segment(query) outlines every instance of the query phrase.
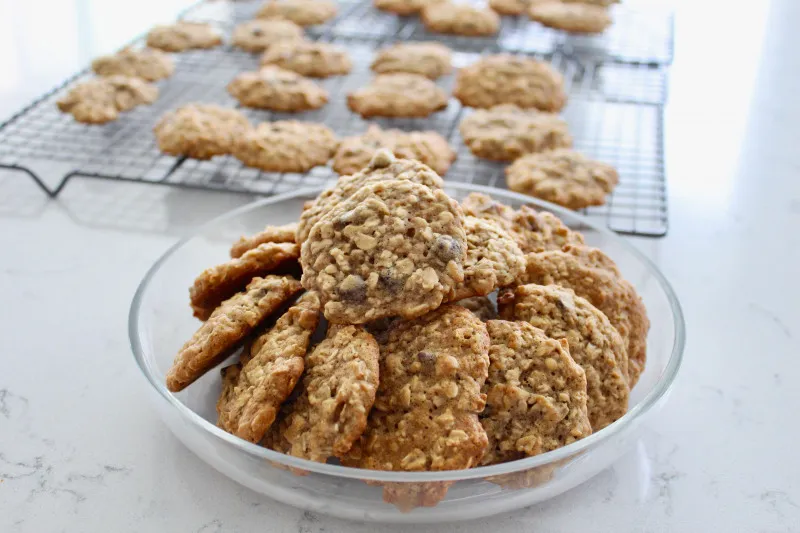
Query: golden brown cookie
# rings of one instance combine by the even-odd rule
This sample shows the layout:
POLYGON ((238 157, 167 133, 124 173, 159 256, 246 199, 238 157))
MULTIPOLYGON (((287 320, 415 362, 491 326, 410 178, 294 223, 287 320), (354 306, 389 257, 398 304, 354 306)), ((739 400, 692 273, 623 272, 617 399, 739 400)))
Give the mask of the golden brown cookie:
POLYGON ((375 72, 381 74, 402 72, 421 75, 433 80, 452 72, 452 54, 449 48, 441 44, 433 42, 410 42, 406 43, 400 42, 380 50, 371 64, 371 69, 375 72))
POLYGON ((466 4, 457 4, 447 1, 426 5, 421 12, 421 19, 424 26, 431 32, 469 36, 488 36, 496 34, 500 27, 500 18, 492 9, 477 7, 466 4))
POLYGON ((525 155, 512 163, 505 171, 507 184, 511 190, 539 198, 573 209, 580 209, 584 207, 605 204, 606 195, 612 192, 619 180, 618 172, 610 165, 590 159, 577 152, 567 149, 559 149, 546 152, 525 155))
POLYGON ((209 24, 183 21, 179 21, 173 24, 156 26, 149 31, 146 38, 147 46, 169 52, 180 52, 192 49, 206 49, 213 48, 222 44, 222 39, 219 33, 209 24))
POLYGON ((327 43, 303 40, 294 42, 283 42, 272 45, 263 54, 260 61, 262 65, 273 65, 296 72, 304 76, 323 78, 347 74, 352 70, 352 63, 346 50, 327 43))
POLYGON ((503 104, 486 110, 478 109, 461 121, 459 129, 463 140, 472 153, 479 157, 499 161, 513 161, 526 154, 562 148, 568 148, 573 145, 566 121, 554 114, 528 109, 524 109, 512 104, 503 104))
POLYGON ((323 124, 295 121, 277 121, 275 122, 264 122, 240 136, 234 146, 232 154, 245 165, 266 171, 281 172, 305 172, 316 166, 325 165, 333 155, 338 144, 338 140, 332 130, 323 124))
POLYGON ((456 304, 467 309, 484 322, 498 318, 497 317, 497 310, 491 299, 486 296, 476 296, 457 301, 456 304))
POLYGON ((531 284, 504 291, 498 298, 501 317, 506 320, 518 320, 526 322, 540 329, 549 337, 557 340, 564 339, 568 341, 570 357, 585 370, 587 382, 587 409, 593 431, 598 431, 623 416, 627 410, 629 393, 627 378, 628 357, 625 345, 621 337, 605 315, 586 300, 578 296, 571 290, 555 285, 545 286, 531 284))
POLYGON ((587 3, 564 3, 560 1, 535 2, 528 7, 528 14, 531 19, 543 25, 573 33, 597 34, 603 32, 613 23, 607 8, 587 3))
POLYGON ((268 276, 264 278, 253 278, 244 291, 223 302, 209 317, 186 344, 180 350, 166 376, 166 384, 169 391, 176 392, 184 389, 233 352, 247 336, 252 331, 291 297, 302 289, 298 281, 289 277, 268 276))
POLYGON ((491 343, 489 350, 490 367, 485 387, 487 398, 486 410, 481 414, 481 421, 489 440, 489 446, 481 464, 489 465, 536 455, 553 450, 590 435, 592 431, 587 412, 586 376, 582 368, 571 358, 566 340, 557 341, 548 337, 540 330, 527 323, 493 320, 486 323, 491 343))
POLYGON ((197 318, 203 320, 207 319, 222 302, 241 290, 255 277, 282 271, 293 265, 299 256, 299 245, 292 243, 272 243, 268 242, 250 250, 241 256, 205 270, 196 278, 190 290, 191 305, 197 318))
POLYGON ((336 3, 330 0, 269 0, 257 12, 256 17, 261 18, 273 19, 273 18, 289 20, 301 26, 306 26, 322 24, 336 16, 337 12, 337 7, 336 3))
POLYGON ((446 139, 434 131, 416 131, 408 132, 396 129, 389 129, 385 130, 372 123, 362 135, 346 138, 341 142, 333 160, 333 168, 337 173, 345 175, 355 173, 365 168, 379 149, 385 149, 390 151, 398 158, 417 160, 429 166, 438 174, 442 176, 446 173, 456 156, 446 139))
POLYGON ((57 101, 58 108, 63 112, 72 114, 76 121, 89 124, 101 124, 116 120, 121 112, 128 111, 137 106, 151 104, 157 99, 159 92, 157 87, 139 78, 118 75, 87 80, 78 84, 71 88, 68 93, 57 101))
POLYGON ((398 15, 405 16, 415 14, 422 10, 427 5, 447 1, 445 0, 372 0, 375 7, 382 10, 394 13, 398 15))
POLYGON ((276 226, 268 225, 260 232, 251 236, 243 236, 231 247, 230 254, 231 258, 236 258, 240 257, 246 252, 264 243, 292 243, 296 242, 297 223, 291 223, 281 226, 276 226))
POLYGON ((432 81, 421 75, 402 73, 380 74, 374 78, 370 84, 348 94, 347 99, 348 108, 365 118, 374 117, 426 117, 447 107, 448 99, 447 94, 432 81))
POLYGON ((623 279, 614 262, 598 249, 585 246, 565 246, 563 251, 551 251, 535 254, 528 254, 525 274, 521 278, 521 283, 534 283, 542 285, 556 284, 573 290, 578 296, 583 297, 607 316, 611 325, 617 329, 626 345, 628 357, 628 382, 631 390, 645 367, 647 336, 650 324, 643 302, 631 284, 623 279))
POLYGON ((127 47, 115 54, 98 57, 92 61, 92 70, 99 76, 121 75, 141 78, 146 81, 156 81, 171 76, 174 71, 174 62, 170 56, 156 49, 149 48, 137 49, 127 47))
POLYGON ((279 43, 299 42, 305 38, 302 28, 290 20, 278 20, 256 19, 239 24, 233 31, 232 40, 233 45, 249 52, 254 53, 262 52, 279 43))
POLYGON ((328 95, 327 91, 307 78, 300 75, 295 72, 272 65, 268 65, 255 72, 247 72, 240 74, 230 82, 227 88, 229 93, 244 106, 260 109, 289 112, 297 112, 320 108, 328 102, 328 95))
POLYGON ((376 340, 360 326, 343 326, 330 326, 325 339, 306 356, 306 370, 303 380, 303 391, 293 406, 292 411, 281 424, 280 433, 289 446, 287 454, 324 463, 331 456, 341 457, 348 453, 355 441, 361 437, 367 424, 367 418, 374 402, 379 380, 379 349, 376 340))
POLYGON ((529 6, 538 0, 488 0, 489 7, 496 12, 502 15, 517 16, 526 13, 529 6))
POLYGON ((394 179, 409 180, 426 186, 432 189, 442 189, 443 181, 434 171, 424 164, 415 160, 405 159, 397 159, 389 152, 385 150, 379 150, 366 168, 352 175, 341 176, 334 186, 322 192, 313 203, 306 208, 301 215, 297 231, 297 242, 301 244, 306 240, 313 226, 330 210, 347 199, 364 186, 376 182, 394 179))
POLYGON ((513 285, 525 269, 525 256, 511 235, 494 222, 472 216, 464 216, 464 223, 467 239, 467 255, 464 265, 464 281, 458 284, 448 299, 454 301, 475 296, 484 296, 499 288, 513 285))
POLYGON ((469 468, 479 463, 488 442, 477 416, 484 408, 485 395, 480 391, 487 376, 489 340, 484 323, 463 307, 446 305, 413 321, 400 320, 391 325, 386 341, 381 344, 380 383, 373 411, 370 416, 365 434, 342 461, 344 465, 379 470, 412 471, 437 471, 469 468))
POLYGON ((567 98, 564 89, 562 76, 548 63, 534 59, 507 54, 487 55, 473 64, 459 70, 453 95, 466 106, 481 108, 488 108, 503 104, 514 104, 522 108, 534 108, 549 112, 558 112, 564 107, 567 98))
POLYGON ((292 392, 304 369, 304 359, 310 338, 318 324, 320 315, 320 301, 314 293, 305 293, 298 300, 269 330, 261 335, 253 345, 257 350, 253 349, 247 361, 223 369, 223 389, 217 405, 218 426, 226 431, 251 442, 258 443, 275 420, 280 407, 292 392))
POLYGON ((557 217, 549 212, 539 211, 527 206, 521 206, 519 211, 494 200, 490 197, 481 193, 470 193, 461 204, 465 214, 474 216, 491 221, 496 223, 513 237, 523 252, 528 253, 550 250, 559 250, 567 244, 580 245, 584 243, 583 236, 578 232, 570 229, 557 217))
POLYGON ((251 126, 246 117, 237 110, 211 104, 189 104, 164 114, 154 128, 154 132, 160 151, 175 156, 185 156, 197 159, 206 160, 218 155, 223 155, 231 153, 235 140, 251 126))

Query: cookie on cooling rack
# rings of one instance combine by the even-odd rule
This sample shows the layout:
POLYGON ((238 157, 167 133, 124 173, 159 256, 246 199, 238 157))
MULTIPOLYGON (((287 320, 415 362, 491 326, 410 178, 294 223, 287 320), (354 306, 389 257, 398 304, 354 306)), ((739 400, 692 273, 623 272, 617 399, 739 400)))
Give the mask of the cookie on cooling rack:
POLYGON ((375 7, 381 10, 390 12, 402 16, 406 16, 415 14, 422 10, 425 6, 434 3, 443 2, 447 0, 373 0, 375 7))
POLYGON ((192 49, 206 49, 213 48, 222 44, 222 36, 210 24, 180 21, 173 24, 157 26, 150 30, 146 38, 146 43, 150 47, 169 52, 180 52, 192 49))
POLYGON ((528 14, 531 19, 545 26, 573 33, 595 34, 604 32, 613 22, 607 8, 602 6, 585 3, 563 3, 559 1, 549 1, 542 3, 534 3, 528 7, 528 14))
POLYGON ((121 112, 128 111, 139 105, 151 104, 157 99, 159 92, 157 87, 139 78, 119 75, 114 75, 87 80, 78 84, 71 88, 66 95, 57 101, 58 108, 63 112, 72 114, 76 121, 91 124, 102 124, 116 120, 121 112))
POLYGON ((560 111, 564 106, 567 98, 564 89, 563 77, 548 63, 534 59, 506 54, 488 55, 470 65, 459 70, 453 95, 467 107, 488 108, 502 104, 513 104, 523 108, 535 108, 543 111, 554 112, 560 111))
POLYGON ((347 97, 347 104, 350 109, 365 118, 376 117, 416 117, 423 118, 446 108, 448 103, 448 97, 444 90, 439 87, 432 81, 422 75, 403 73, 379 74, 366 86, 349 93, 347 97))
POLYGON ((344 75, 350 72, 352 68, 352 62, 347 51, 334 45, 318 42, 303 40, 297 41, 276 43, 268 48, 261 57, 261 65, 273 65, 296 72, 304 76, 323 78, 340 75, 344 75))
POLYGON ((92 61, 92 69, 97 75, 102 76, 122 75, 140 78, 147 81, 155 81, 171 76, 174 71, 174 63, 171 57, 159 50, 150 48, 136 49, 128 47, 114 54, 98 57, 92 61))
POLYGON ((452 54, 449 48, 441 44, 433 42, 410 42, 408 43, 398 43, 379 50, 371 65, 373 71, 380 74, 402 72, 422 75, 430 79, 435 79, 452 72, 452 54))
POLYGON ((160 151, 175 156, 184 156, 204 160, 220 155, 229 154, 233 147, 234 140, 250 126, 246 117, 234 109, 211 104, 189 104, 164 114, 154 128, 154 132, 160 151))
POLYGON ((592 160, 573 150, 567 148, 525 155, 506 168, 506 179, 509 189, 555 203, 571 209, 579 209, 590 206, 604 204, 607 196, 619 182, 618 172, 610 165, 592 160))
POLYGON ((249 107, 274 111, 293 112, 305 111, 320 108, 328 102, 328 95, 327 91, 312 81, 292 71, 272 65, 267 65, 254 72, 245 72, 240 74, 230 82, 227 88, 229 93, 243 105, 249 107))
POLYGON ((261 52, 278 43, 300 41, 304 39, 304 34, 302 28, 293 22, 286 20, 270 20, 256 19, 239 24, 234 30, 232 36, 232 44, 246 51, 253 53, 261 52))
POLYGON ((527 12, 528 7, 537 0, 488 0, 489 7, 494 11, 502 15, 515 16, 521 15, 527 12))
POLYGON ((322 24, 336 16, 337 12, 337 7, 336 3, 330 0, 269 0, 260 8, 256 15, 257 18, 276 18, 289 20, 301 26, 306 26, 322 24))
POLYGON ((331 158, 339 142, 333 131, 323 124, 295 121, 263 122, 240 136, 234 144, 233 155, 245 165, 266 171, 279 172, 305 172, 316 166, 323 165, 331 158))
POLYGON ((425 28, 432 32, 476 37, 495 35, 500 29, 500 17, 492 9, 472 6, 467 4, 457 4, 446 1, 437 3, 426 5, 421 13, 421 19, 425 28))

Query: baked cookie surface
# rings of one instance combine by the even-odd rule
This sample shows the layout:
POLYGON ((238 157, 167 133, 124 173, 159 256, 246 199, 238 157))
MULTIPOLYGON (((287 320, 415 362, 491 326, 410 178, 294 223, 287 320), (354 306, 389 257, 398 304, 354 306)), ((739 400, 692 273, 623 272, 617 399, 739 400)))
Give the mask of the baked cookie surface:
POLYGON ((230 256, 233 258, 241 257, 244 253, 264 243, 292 243, 296 242, 297 223, 290 223, 285 225, 277 226, 268 225, 262 231, 250 236, 243 236, 231 247, 230 256))
POLYGON ((485 411, 481 415, 481 422, 488 436, 489 445, 481 464, 489 465, 536 455, 560 448, 592 433, 587 412, 586 378, 583 369, 570 357, 566 340, 558 341, 549 338, 540 330, 525 322, 510 322, 503 320, 493 320, 486 323, 491 343, 489 354, 490 365, 485 388, 487 398, 485 411))
POLYGON ((452 53, 449 48, 441 44, 433 42, 411 42, 407 43, 398 43, 379 50, 371 64, 371 69, 375 72, 380 74, 402 72, 422 75, 430 79, 436 79, 452 71, 452 53))
POLYGON ((455 151, 451 148, 446 139, 434 131, 413 131, 409 132, 396 129, 382 129, 374 124, 369 126, 366 132, 361 135, 343 139, 338 148, 333 161, 333 169, 338 173, 343 175, 356 173, 368 166, 375 153, 380 149, 385 149, 391 151, 398 158, 417 160, 427 165, 441 176, 445 174, 456 157, 455 151))
POLYGON ((445 0, 373 0, 373 3, 376 8, 403 16, 412 15, 418 13, 427 5, 447 1, 445 0))
POLYGON ((448 103, 448 95, 432 81, 422 75, 403 73, 379 74, 366 86, 349 93, 347 97, 347 102, 349 109, 365 118, 374 117, 426 117, 437 111, 445 109, 448 103))
POLYGON ((295 121, 263 122, 239 137, 233 148, 233 155, 245 165, 266 171, 281 172, 305 172, 316 166, 325 165, 335 152, 338 141, 333 131, 323 124, 295 121))
POLYGON ((528 14, 531 19, 545 26, 562 30, 573 33, 597 34, 604 31, 613 23, 607 8, 597 5, 592 5, 588 3, 564 3, 560 1, 548 1, 541 3, 537 2, 530 5, 528 9, 528 14))
POLYGON ((260 8, 256 15, 257 18, 265 18, 269 19, 273 18, 289 20, 298 25, 303 26, 315 25, 324 23, 336 16, 337 12, 337 7, 336 3, 330 0, 269 0, 260 8))
POLYGON ((262 65, 273 65, 296 72, 304 76, 323 78, 347 74, 352 70, 352 62, 347 52, 342 48, 326 43, 302 40, 303 41, 281 42, 271 46, 263 54, 260 61, 262 65))
POLYGON ((486 109, 478 109, 461 121, 459 129, 463 140, 472 153, 479 157, 499 161, 513 161, 526 154, 561 148, 568 148, 573 145, 566 121, 554 114, 528 109, 524 109, 512 104, 505 104, 486 109))
POLYGON ((174 71, 174 62, 170 56, 159 50, 150 48, 136 49, 127 47, 115 54, 98 57, 92 61, 92 70, 99 76, 121 75, 141 78, 146 81, 156 81, 171 76, 174 71))
POLYGON ((327 212, 312 228, 307 240, 302 245, 301 259, 304 287, 320 292, 326 318, 335 323, 364 323, 390 316, 416 317, 438 307, 449 293, 464 279, 463 264, 466 257, 466 238, 461 210, 445 193, 408 180, 387 180, 364 186, 349 198, 327 212))
POLYGON ((261 52, 279 43, 298 42, 304 39, 304 34, 302 28, 293 22, 286 20, 278 20, 257 19, 238 24, 232 33, 232 45, 252 53, 261 52))
POLYGON ((264 278, 253 278, 244 291, 223 302, 208 318, 187 343, 180 350, 166 376, 166 384, 168 389, 173 392, 181 391, 223 360, 265 319, 271 315, 283 304, 302 289, 300 282, 289 277, 268 276, 264 278))
POLYGON ((218 427, 250 442, 259 443, 275 420, 281 406, 292 392, 304 369, 304 359, 310 338, 318 324, 320 315, 320 303, 318 297, 312 293, 305 293, 280 317, 272 328, 258 337, 246 362, 233 365, 222 370, 223 378, 223 389, 217 405, 218 427))
POLYGON ((571 290, 555 285, 544 286, 532 284, 521 286, 503 293, 498 298, 501 317, 506 320, 518 320, 526 322, 540 329, 549 337, 556 340, 564 339, 568 341, 570 357, 585 370, 587 382, 587 404, 588 414, 593 431, 598 431, 623 416, 627 410, 629 393, 627 378, 628 357, 625 345, 621 337, 605 315, 586 300, 578 296, 571 290))
POLYGON ((500 29, 500 17, 492 9, 476 7, 465 4, 455 4, 447 1, 426 5, 421 12, 421 20, 426 29, 432 32, 477 37, 495 35, 500 29))
POLYGON ((173 24, 156 26, 149 31, 146 38, 147 46, 169 52, 180 52, 192 49, 206 49, 213 48, 222 44, 221 34, 209 24, 192 22, 180 21, 173 24))
POLYGON ((525 14, 530 5, 537 0, 489 0, 488 4, 490 8, 501 15, 516 16, 525 14))
POLYGON ((227 88, 229 93, 244 106, 260 109, 288 112, 295 112, 311 110, 320 108, 328 102, 328 95, 327 91, 312 81, 292 71, 272 65, 267 65, 254 72, 245 72, 240 74, 230 82, 227 88))
POLYGON ((153 129, 160 151, 175 156, 185 156, 203 160, 231 153, 235 140, 250 127, 249 120, 237 110, 211 104, 189 104, 164 114, 153 129))
POLYGON ((157 87, 139 78, 119 75, 113 75, 89 80, 80 83, 71 88, 66 95, 57 101, 58 108, 63 112, 72 114, 76 121, 89 124, 102 124, 116 120, 121 112, 128 111, 139 105, 152 104, 158 97, 159 92, 157 87))
POLYGON ((343 457, 361 436, 367 425, 367 418, 374 402, 379 383, 379 348, 374 338, 360 326, 331 326, 325 339, 306 356, 306 369, 303 381, 303 391, 292 407, 292 411, 281 424, 280 434, 288 445, 288 454, 324 463, 330 456, 343 457))
POLYGON ((584 207, 604 204, 608 193, 612 191, 619 181, 618 173, 611 165, 592 160, 570 149, 559 149, 550 151, 525 155, 506 168, 506 179, 509 189, 573 209, 579 209, 584 207))
POLYGON ((566 96, 563 86, 563 77, 548 63, 534 59, 505 54, 488 55, 470 65, 459 70, 453 95, 468 107, 487 108, 502 104, 514 104, 522 108, 535 108, 543 111, 554 112, 560 111, 566 103, 566 96))

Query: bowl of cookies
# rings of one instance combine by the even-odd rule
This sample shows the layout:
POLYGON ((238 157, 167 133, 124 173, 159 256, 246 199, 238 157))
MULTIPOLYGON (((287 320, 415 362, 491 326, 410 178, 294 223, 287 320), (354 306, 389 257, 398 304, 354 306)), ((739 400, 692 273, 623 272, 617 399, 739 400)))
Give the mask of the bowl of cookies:
POLYGON ((354 520, 407 523, 463 520, 496 514, 540 502, 573 488, 609 466, 631 447, 665 399, 679 369, 685 340, 681 307, 667 280, 649 260, 624 240, 571 211, 509 191, 444 181, 426 165, 379 151, 365 169, 340 178, 327 189, 306 189, 260 200, 209 222, 168 250, 147 273, 132 302, 129 329, 133 352, 152 392, 151 399, 168 427, 192 452, 232 479, 275 500, 312 511, 354 520))

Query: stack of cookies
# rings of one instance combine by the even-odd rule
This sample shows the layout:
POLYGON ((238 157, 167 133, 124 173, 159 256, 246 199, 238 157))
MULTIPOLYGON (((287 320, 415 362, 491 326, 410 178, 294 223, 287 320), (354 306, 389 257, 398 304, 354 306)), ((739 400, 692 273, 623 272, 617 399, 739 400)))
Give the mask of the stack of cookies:
MULTIPOLYGON (((471 194, 460 204, 446 195, 440 176, 425 164, 380 149, 365 168, 344 176, 305 207, 296 224, 269 227, 232 245, 230 260, 201 272, 190 289, 191 307, 203 324, 179 352, 167 376, 168 389, 177 393, 232 355, 237 361, 222 370, 222 386, 217 406, 219 427, 232 434, 282 453, 319 462, 336 461, 345 466, 407 472, 454 470, 501 463, 544 453, 576 441, 614 422, 626 412, 629 392, 644 369, 649 324, 642 301, 611 260, 551 214, 525 207, 515 210, 481 194, 471 194)), ((451 483, 385 484, 384 499, 403 509, 438 504, 451 483)), ((489 480, 510 487, 530 486, 547 478, 539 471, 489 480)))

